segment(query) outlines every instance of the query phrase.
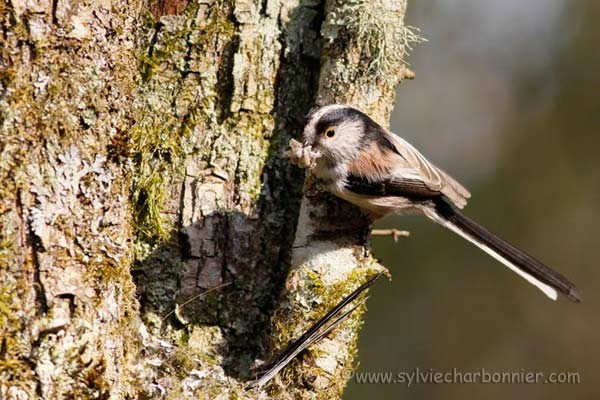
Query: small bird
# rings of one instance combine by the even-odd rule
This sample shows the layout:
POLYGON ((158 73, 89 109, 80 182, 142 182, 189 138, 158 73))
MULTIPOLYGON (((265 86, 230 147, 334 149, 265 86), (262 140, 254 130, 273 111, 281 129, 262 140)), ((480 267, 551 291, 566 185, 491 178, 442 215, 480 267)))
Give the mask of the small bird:
POLYGON ((309 113, 303 133, 303 144, 290 142, 292 148, 288 153, 291 161, 302 167, 309 167, 313 175, 331 193, 359 207, 374 219, 390 214, 420 214, 445 227, 472 243, 537 287, 554 301, 558 291, 574 302, 580 302, 581 298, 574 284, 536 259, 498 237, 456 210, 465 206, 470 195, 468 190, 448 174, 430 162, 416 149, 406 141, 382 127, 364 113, 349 106, 335 104, 320 107, 309 113))

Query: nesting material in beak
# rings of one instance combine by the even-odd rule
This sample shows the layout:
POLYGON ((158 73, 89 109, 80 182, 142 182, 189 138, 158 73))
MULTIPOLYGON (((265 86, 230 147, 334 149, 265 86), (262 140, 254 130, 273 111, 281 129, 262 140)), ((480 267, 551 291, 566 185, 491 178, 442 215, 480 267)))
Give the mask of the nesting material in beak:
POLYGON ((307 168, 312 169, 316 164, 317 159, 321 157, 321 153, 312 149, 311 145, 303 146, 301 143, 294 139, 290 139, 289 145, 291 149, 284 153, 284 156, 288 157, 293 164, 301 168, 307 168))

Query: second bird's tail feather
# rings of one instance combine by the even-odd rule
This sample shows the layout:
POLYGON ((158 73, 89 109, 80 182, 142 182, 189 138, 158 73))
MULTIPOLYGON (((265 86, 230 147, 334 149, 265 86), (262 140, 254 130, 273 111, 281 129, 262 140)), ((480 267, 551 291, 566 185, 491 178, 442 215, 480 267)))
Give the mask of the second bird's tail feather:
POLYGON ((440 197, 435 202, 435 208, 426 213, 429 217, 474 244, 509 268, 540 289, 549 297, 556 301, 558 291, 574 302, 581 302, 576 286, 560 274, 526 253, 493 234, 480 225, 461 214, 440 197))

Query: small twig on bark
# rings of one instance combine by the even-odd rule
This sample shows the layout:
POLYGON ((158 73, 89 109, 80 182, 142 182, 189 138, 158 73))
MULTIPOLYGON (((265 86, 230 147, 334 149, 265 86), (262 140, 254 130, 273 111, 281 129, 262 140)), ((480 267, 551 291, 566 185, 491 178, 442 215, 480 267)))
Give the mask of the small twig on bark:
POLYGON ((398 238, 401 237, 406 237, 410 236, 410 232, 409 231, 394 229, 373 229, 372 231, 372 235, 375 236, 392 236, 394 242, 398 242, 398 238))
POLYGON ((161 319, 161 323, 167 319, 170 316, 175 313, 180 309, 184 307, 188 304, 197 299, 206 295, 211 292, 222 288, 227 286, 231 284, 233 282, 229 281, 231 282, 226 282, 222 284, 214 286, 198 294, 187 300, 183 303, 172 310, 168 313, 161 319))

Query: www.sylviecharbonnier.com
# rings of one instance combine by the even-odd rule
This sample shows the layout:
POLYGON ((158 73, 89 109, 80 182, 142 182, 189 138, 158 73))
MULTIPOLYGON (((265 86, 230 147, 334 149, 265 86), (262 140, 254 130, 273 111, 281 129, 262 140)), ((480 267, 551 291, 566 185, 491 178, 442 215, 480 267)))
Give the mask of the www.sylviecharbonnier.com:
POLYGON ((535 372, 522 369, 518 371, 489 371, 484 368, 472 371, 460 371, 455 368, 451 371, 437 371, 433 369, 422 369, 418 367, 410 371, 394 372, 348 371, 348 378, 358 384, 402 384, 408 387, 421 384, 577 384, 581 383, 581 374, 575 371, 555 372, 535 372))

